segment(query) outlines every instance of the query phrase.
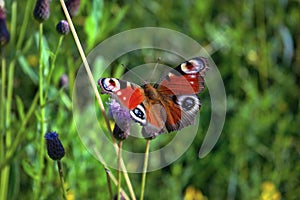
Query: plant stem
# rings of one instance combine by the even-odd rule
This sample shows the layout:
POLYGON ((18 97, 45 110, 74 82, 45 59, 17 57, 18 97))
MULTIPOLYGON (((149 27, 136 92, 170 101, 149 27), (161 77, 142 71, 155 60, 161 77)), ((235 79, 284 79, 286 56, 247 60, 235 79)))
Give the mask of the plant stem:
POLYGON ((105 167, 104 167, 106 174, 108 186, 109 193, 110 195, 110 199, 113 199, 113 196, 111 184, 111 177, 110 179, 111 174, 109 169, 105 167))
POLYGON ((39 28, 39 94, 40 114, 40 140, 39 145, 40 143, 39 154, 39 167, 37 177, 37 182, 35 194, 35 199, 38 199, 39 197, 41 186, 42 178, 42 174, 44 166, 44 139, 43 135, 45 134, 45 126, 46 128, 45 120, 45 110, 44 91, 44 69, 42 52, 43 46, 42 42, 43 38, 43 23, 40 23, 39 28))
MULTIPOLYGON (((98 159, 102 164, 107 174, 108 167, 98 149, 95 148, 93 149, 96 155, 96 156, 98 159)), ((112 173, 109 173, 109 175, 110 179, 108 180, 112 180, 115 185, 119 184, 117 182, 117 180, 112 173)), ((122 194, 125 199, 128 200, 130 199, 126 193, 122 188, 121 190, 122 194)), ((136 200, 136 197, 134 196, 132 196, 132 200, 136 200)), ((126 180, 126 176, 123 174, 125 178, 126 180)))
POLYGON ((121 156, 122 152, 122 141, 120 141, 118 147, 119 147, 118 150, 118 189, 117 194, 118 198, 116 199, 120 200, 121 198, 121 166, 122 154, 121 156))
MULTIPOLYGON (((2 143, 2 138, 4 138, 5 132, 5 126, 6 122, 4 115, 5 117, 5 99, 6 81, 6 68, 4 59, 3 54, 3 49, 1 49, 1 82, 1 99, 0 112, 1 110, 0 117, 0 123, 1 137, 1 141, 2 143)), ((1 154, 5 152, 3 151, 2 150, 0 155, 2 159, 3 157, 2 158, 3 155, 1 154)), ((1 142, 1 150, 4 146, 4 143, 2 144, 1 142)))
MULTIPOLYGON (((106 116, 106 112, 102 101, 96 85, 90 68, 86 58, 81 44, 73 24, 64 2, 63 0, 60 0, 61 5, 65 15, 68 22, 74 39, 83 62, 83 64, 85 68, 91 85, 94 93, 96 97, 99 107, 104 117, 106 125, 108 129, 111 136, 112 136, 112 130, 109 123, 108 117, 106 116)), ((127 171, 124 164, 122 160, 121 161, 121 165, 125 179, 131 195, 131 198, 134 200, 136 199, 127 171)), ((113 142, 115 150, 117 150, 118 149, 114 138, 112 137, 113 142)))
POLYGON ((37 103, 38 99, 38 93, 37 93, 34 98, 28 112, 27 113, 16 135, 14 138, 13 142, 9 149, 7 149, 5 159, 0 162, 0 170, 2 170, 10 161, 13 157, 17 149, 19 144, 23 137, 25 137, 25 134, 23 134, 25 128, 36 108, 37 103))
POLYGON ((48 95, 48 91, 50 84, 51 78, 55 67, 55 63, 58 53, 59 50, 61 46, 64 36, 62 35, 61 35, 58 42, 56 49, 52 58, 51 64, 50 66, 50 70, 46 80, 46 86, 45 95, 45 99, 46 99, 48 95))
MULTIPOLYGON (((0 151, 2 160, 4 157, 4 153, 9 146, 11 141, 11 136, 7 134, 7 121, 5 117, 3 116, 6 116, 5 108, 6 92, 5 94, 6 86, 6 60, 4 54, 4 50, 5 49, 1 48, 1 58, 2 78, 1 99, 1 125, 1 129, 3 132, 1 131, 1 136, 0 134, 1 140, 1 149, 0 151)), ((1 178, 0 189, 0 198, 3 199, 7 199, 7 194, 9 179, 9 175, 10 169, 9 165, 7 165, 2 169, 1 170, 1 175, 0 173, 1 178)))
MULTIPOLYGON (((14 56, 12 61, 10 62, 8 70, 8 76, 6 104, 4 109, 4 102, 1 102, 1 110, 5 115, 0 114, 3 118, 3 121, 0 122, 4 129, 0 126, 1 130, 6 132, 1 135, 0 144, 0 151, 7 147, 7 148, 4 152, 0 152, 1 159, 0 166, 1 177, 0 190, 0 199, 8 199, 7 194, 9 183, 9 175, 10 169, 9 165, 18 146, 20 140, 16 141, 14 136, 12 141, 11 119, 11 109, 13 90, 13 84, 15 64, 17 57, 18 52, 20 51, 21 47, 25 34, 26 29, 28 24, 28 20, 30 15, 33 1, 29 1, 26 5, 23 19, 21 28, 18 29, 18 43, 16 47, 15 46, 16 33, 17 9, 17 2, 15 1, 12 3, 10 33, 11 37, 10 46, 14 52, 14 56), (4 134, 6 138, 4 142, 4 140, 4 134), (10 146, 5 146, 8 144, 10 146)), ((22 121, 22 125, 17 134, 18 138, 21 138, 22 133, 26 124, 27 124, 28 120, 26 123, 22 121)), ((3 83, 2 92, 0 93, 5 94, 5 82, 6 80, 2 78, 3 83)), ((6 68, 6 61, 4 66, 2 61, 2 67, 6 68)), ((6 77, 6 71, 1 75, 6 77)), ((27 116, 31 116, 30 111, 27 116)), ((3 94, 2 98, 6 98, 3 94)))
POLYGON ((150 144, 150 140, 147 140, 146 145, 145 155, 144 160, 143 172, 142 177, 141 189, 141 193, 140 200, 143 200, 144 198, 145 184, 146 180, 146 176, 148 164, 149 154, 150 144))
POLYGON ((63 193, 63 198, 66 199, 67 199, 67 193, 64 186, 64 179, 62 167, 61 162, 60 160, 57 160, 57 164, 60 178, 62 191, 63 193))

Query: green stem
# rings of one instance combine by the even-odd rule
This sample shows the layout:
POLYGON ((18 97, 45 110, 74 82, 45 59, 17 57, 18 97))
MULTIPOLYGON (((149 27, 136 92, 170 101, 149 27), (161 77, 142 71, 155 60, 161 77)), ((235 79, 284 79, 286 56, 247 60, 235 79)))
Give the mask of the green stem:
POLYGON ((67 193, 64 186, 64 179, 62 167, 60 160, 58 160, 57 163, 59 173, 61 184, 61 186, 63 194, 63 198, 66 199, 67 199, 67 193))
POLYGON ((40 194, 42 178, 42 174, 44 166, 44 138, 43 136, 45 133, 46 126, 45 121, 45 110, 44 89, 44 73, 43 58, 42 54, 43 44, 42 42, 43 38, 43 23, 40 23, 39 28, 39 94, 40 114, 40 135, 39 140, 40 138, 39 157, 39 167, 37 177, 37 182, 35 194, 35 198, 33 199, 38 199, 40 194))
MULTIPOLYGON (((4 107, 4 102, 1 102, 1 115, 4 119, 0 122, 3 127, 0 126, 0 128, 6 132, 0 135, 0 147, 1 145, 0 151, 5 151, 0 153, 1 159, 0 166, 1 175, 0 192, 0 199, 8 199, 7 194, 9 182, 9 175, 10 169, 9 164, 17 148, 16 139, 21 137, 19 133, 22 133, 19 128, 19 131, 17 135, 12 141, 12 131, 10 126, 11 122, 11 109, 13 90, 13 83, 15 63, 17 58, 17 53, 20 49, 27 29, 28 20, 30 15, 33 1, 26 3, 22 25, 18 34, 18 43, 16 47, 15 47, 17 12, 17 3, 15 0, 12 4, 11 16, 10 33, 11 37, 10 46, 13 50, 14 54, 13 60, 10 62, 9 67, 7 89, 7 95, 6 99, 5 108, 4 107), (6 138, 4 142, 4 134, 6 138), (5 150, 6 146, 9 149, 5 150)), ((6 80, 2 78, 3 83, 2 86, 2 90, 1 94, 3 99, 5 99, 5 84, 6 80)), ((27 123, 22 122, 23 126, 22 131, 27 123)), ((6 76, 6 72, 2 73, 2 76, 6 76)), ((6 67, 2 64, 2 70, 6 67)), ((20 142, 20 140, 17 141, 20 142)))
POLYGON ((150 144, 150 140, 147 140, 146 145, 145 155, 144 160, 143 172, 142 177, 141 189, 141 193, 140 200, 143 200, 144 198, 145 184, 146 180, 146 176, 148 164, 149 154, 150 144))
POLYGON ((20 30, 18 34, 18 39, 16 49, 17 51, 21 49, 21 45, 22 46, 26 31, 27 31, 27 26, 32 13, 32 4, 36 2, 34 1, 28 1, 26 2, 25 13, 22 21, 22 25, 20 30))
MULTIPOLYGON (((98 149, 95 148, 93 149, 96 154, 97 157, 101 163, 102 163, 108 177, 109 174, 109 178, 108 181, 112 180, 115 185, 117 185, 117 178, 115 178, 113 174, 111 174, 106 163, 105 162, 103 158, 99 152, 98 149)), ((130 199, 129 196, 126 193, 122 188, 121 190, 122 194, 125 199, 130 199)), ((133 200, 137 200, 136 199, 134 195, 131 199, 133 200)), ((124 163, 121 162, 122 166, 124 163)), ((125 169, 122 167, 121 165, 122 169, 125 169)), ((123 172, 124 174, 124 171, 123 172)))
POLYGON ((11 9, 12 10, 11 13, 12 13, 11 18, 10 35, 10 42, 9 44, 11 48, 15 48, 16 44, 16 35, 17 19, 17 3, 15 0, 12 4, 11 9))
POLYGON ((9 149, 7 150, 5 159, 0 162, 0 170, 2 170, 10 161, 13 157, 20 143, 26 135, 24 133, 23 135, 26 126, 28 123, 32 115, 36 109, 36 107, 38 99, 38 93, 37 93, 34 98, 28 112, 27 113, 16 135, 14 138, 13 142, 9 149))
MULTIPOLYGON (((10 145, 10 141, 11 137, 7 133, 6 122, 5 113, 5 103, 6 77, 6 60, 4 54, 4 50, 5 49, 1 48, 1 57, 2 79, 1 98, 1 125, 1 129, 3 132, 1 131, 1 136, 0 134, 1 140, 1 151, 1 159, 3 158, 4 153, 9 145, 10 145)), ((7 199, 7 194, 9 178, 9 174, 10 168, 8 164, 7 166, 2 169, 1 170, 1 181, 0 188, 0 199, 7 199)))
POLYGON ((121 166, 122 154, 121 156, 122 150, 122 141, 120 141, 118 147, 119 147, 118 150, 118 189, 117 194, 118 198, 116 199, 120 200, 121 198, 121 166))
MULTIPOLYGON (((4 115, 5 117, 5 99, 6 81, 6 71, 5 60, 3 56, 3 49, 1 49, 1 82, 1 99, 0 112, 1 110, 0 116, 1 114, 0 119, 1 119, 0 122, 1 137, 1 141, 2 143, 2 138, 4 137, 5 133, 5 125, 6 121, 4 115)), ((3 151, 2 150, 0 155, 2 159, 3 157, 2 158, 3 155, 1 154, 5 152, 3 151)), ((4 147, 4 142, 3 145, 1 142, 1 149, 4 147)))
MULTIPOLYGON (((71 19, 68 13, 67 9, 63 0, 59 0, 61 4, 67 20, 69 24, 70 28, 71 31, 76 44, 81 57, 89 79, 98 103, 100 109, 104 117, 105 121, 105 123, 108 129, 111 136, 112 136, 112 130, 109 123, 108 117, 106 116, 106 112, 102 101, 96 85, 90 68, 86 57, 85 57, 83 49, 75 29, 71 19)), ((125 167, 124 163, 121 160, 121 166, 123 170, 123 174, 127 184, 130 193, 133 200, 136 200, 132 185, 125 167)), ((112 137, 114 148, 117 149, 116 144, 113 137, 112 137)))
POLYGON ((8 165, 4 167, 1 171, 1 179, 0 198, 3 199, 8 199, 7 196, 9 177, 10 168, 8 165))
POLYGON ((110 175, 111 177, 110 170, 104 166, 106 174, 108 187, 109 192, 110 196, 110 199, 113 199, 113 196, 111 184, 111 179, 110 175))
POLYGON ((55 63, 58 53, 59 50, 61 46, 64 36, 62 35, 61 35, 58 42, 54 55, 53 55, 50 67, 50 70, 46 80, 45 98, 46 99, 48 95, 48 91, 50 84, 51 78, 55 67, 55 63))

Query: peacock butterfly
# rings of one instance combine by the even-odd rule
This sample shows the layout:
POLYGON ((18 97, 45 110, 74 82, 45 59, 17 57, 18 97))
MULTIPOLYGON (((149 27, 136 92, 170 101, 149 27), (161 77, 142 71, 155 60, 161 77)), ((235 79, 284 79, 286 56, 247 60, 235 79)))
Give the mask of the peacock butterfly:
POLYGON ((200 100, 197 95, 204 89, 204 80, 205 72, 209 69, 207 59, 203 57, 196 57, 179 65, 173 69, 164 77, 160 81, 153 85, 149 83, 139 86, 130 82, 114 78, 101 78, 97 81, 101 89, 101 93, 108 94, 119 102, 122 106, 128 110, 132 119, 143 126, 142 131, 144 136, 154 137, 159 134, 166 132, 176 131, 194 123, 194 120, 201 106, 200 100))

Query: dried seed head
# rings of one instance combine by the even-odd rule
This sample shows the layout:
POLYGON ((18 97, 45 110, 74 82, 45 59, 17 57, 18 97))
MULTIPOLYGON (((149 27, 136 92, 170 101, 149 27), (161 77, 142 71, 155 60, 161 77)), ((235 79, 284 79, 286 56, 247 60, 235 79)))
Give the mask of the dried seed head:
POLYGON ((64 74, 60 77, 59 84, 59 88, 64 88, 68 87, 69 83, 69 80, 67 75, 65 74, 64 74))
POLYGON ((49 132, 45 134, 45 136, 47 147, 48 154, 51 159, 56 160, 60 160, 65 154, 64 148, 61 142, 58 137, 58 134, 55 132, 49 132))
POLYGON ((119 126, 116 122, 113 130, 113 134, 115 138, 115 139, 120 140, 124 140, 128 138, 130 132, 130 128, 129 124, 123 124, 123 126, 121 129, 119 126))
MULTIPOLYGON (((120 200, 125 200, 125 198, 122 192, 120 194, 120 200)), ((114 194, 116 195, 114 196, 113 200, 117 200, 118 198, 118 194, 114 194)))
POLYGON ((48 19, 50 15, 50 0, 37 0, 35 6, 33 14, 34 14, 34 17, 37 21, 42 22, 43 22, 43 21, 48 19))
POLYGON ((56 27, 57 32, 63 35, 65 35, 69 33, 70 29, 68 22, 66 20, 63 20, 59 21, 56 27))
POLYGON ((80 4, 80 0, 67 0, 65 3, 68 11, 71 17, 72 17, 76 16, 79 10, 80 4))
POLYGON ((5 11, 3 7, 0 7, 0 47, 3 47, 4 46, 9 42, 10 38, 10 34, 7 28, 6 23, 6 15, 5 11))
POLYGON ((109 103, 109 114, 115 121, 116 122, 115 125, 113 132, 114 137, 118 140, 124 140, 128 138, 130 131, 130 127, 131 117, 128 110, 122 107, 115 99, 111 99, 109 103))

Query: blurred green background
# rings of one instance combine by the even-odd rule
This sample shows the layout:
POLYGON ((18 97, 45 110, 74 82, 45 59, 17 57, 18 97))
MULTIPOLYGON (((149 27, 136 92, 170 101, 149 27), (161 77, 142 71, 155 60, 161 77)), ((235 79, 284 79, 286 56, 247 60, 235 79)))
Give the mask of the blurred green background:
MULTIPOLYGON (((157 171, 147 174, 145 199, 229 199, 300 199, 300 139, 299 135, 300 125, 299 103, 300 91, 300 1, 293 0, 243 1, 151 1, 141 0, 135 1, 127 0, 121 1, 81 0, 79 14, 72 19, 78 34, 87 55, 100 42, 117 33, 134 28, 151 26, 167 28, 181 32, 196 40, 210 53, 222 76, 227 94, 227 115, 223 131, 215 147, 206 157, 199 159, 198 152, 210 119, 210 108, 204 107, 210 103, 207 89, 201 96, 202 102, 200 130, 192 145, 182 157, 169 166, 157 171)), ((76 72, 82 62, 71 34, 65 36, 57 57, 53 74, 48 90, 46 109, 47 130, 57 131, 66 151, 66 155, 62 160, 69 199, 109 199, 105 172, 99 161, 89 154, 81 142, 72 119, 72 91, 76 72), (59 81, 62 74, 67 74, 69 79, 69 89, 59 89, 59 81)), ((11 63, 15 63, 13 83, 12 107, 9 114, 11 118, 10 125, 1 131, 1 148, 6 150, 5 137, 15 138, 24 120, 22 113, 27 113, 38 90, 38 35, 39 25, 32 16, 35 1, 17 1, 9 0, 5 3, 8 31, 15 27, 15 33, 8 45, 2 48, 3 56, 6 60, 6 73, 10 71, 11 63), (24 40, 17 44, 20 34, 21 27, 27 20, 29 16, 24 35, 24 40)), ((42 171, 40 199, 61 199, 61 194, 59 178, 55 163, 45 154, 43 169, 38 161, 41 137, 38 111, 40 107, 36 107, 36 111, 31 115, 22 132, 22 138, 12 158, 7 161, 1 158, 1 191, 7 190, 7 199, 32 199, 38 181, 37 172, 42 171), (9 178, 3 176, 5 169, 9 169, 9 178)), ((50 18, 44 22, 44 36, 45 52, 49 55, 54 52, 60 36, 55 29, 57 22, 64 18, 58 1, 52 1, 50 18)), ((130 174, 135 193, 139 198, 140 190, 141 174, 130 174)), ((129 66, 144 60, 143 54, 122 60, 123 64, 129 66)), ((124 180, 124 190, 129 194, 124 180)), ((116 76, 113 69, 111 75, 116 76)))

